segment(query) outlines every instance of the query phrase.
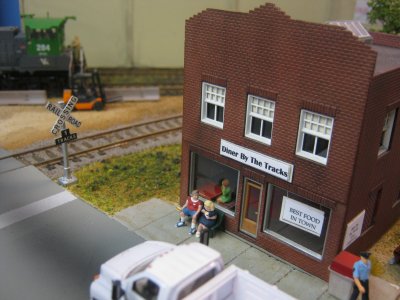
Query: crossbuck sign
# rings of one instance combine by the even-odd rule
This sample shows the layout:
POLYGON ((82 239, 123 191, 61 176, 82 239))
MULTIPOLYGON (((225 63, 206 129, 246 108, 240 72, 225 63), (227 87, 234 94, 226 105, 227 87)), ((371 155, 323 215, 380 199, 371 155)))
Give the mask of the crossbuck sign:
POLYGON ((46 106, 46 109, 52 112, 59 117, 53 126, 51 130, 51 133, 55 135, 62 129, 63 124, 65 121, 70 123, 74 126, 76 127, 80 127, 81 123, 76 119, 72 116, 70 114, 72 111, 75 105, 78 101, 78 97, 72 96, 69 100, 64 109, 62 109, 57 105, 48 102, 46 106))
POLYGON ((72 96, 67 103, 63 109, 57 105, 49 103, 46 104, 46 109, 58 116, 57 120, 54 124, 50 132, 55 135, 61 130, 62 137, 55 140, 56 145, 61 145, 62 150, 63 154, 64 170, 64 176, 59 178, 59 182, 63 185, 67 185, 72 183, 76 181, 75 177, 71 175, 68 159, 68 155, 67 142, 77 139, 77 133, 70 134, 69 129, 66 128, 65 122, 69 122, 76 127, 80 127, 81 123, 78 120, 71 116, 71 113, 75 105, 78 101, 77 97, 72 96))

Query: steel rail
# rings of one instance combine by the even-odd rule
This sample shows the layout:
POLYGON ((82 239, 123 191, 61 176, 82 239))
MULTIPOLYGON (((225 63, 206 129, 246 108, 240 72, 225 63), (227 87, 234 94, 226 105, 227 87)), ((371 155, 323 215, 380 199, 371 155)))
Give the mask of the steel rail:
MULTIPOLYGON (((173 115, 158 119, 155 119, 138 123, 133 124, 122 127, 116 128, 109 130, 102 131, 97 133, 85 136, 74 141, 69 142, 69 144, 87 139, 98 137, 100 136, 109 134, 128 129, 147 125, 155 123, 160 122, 166 121, 179 118, 182 117, 182 114, 175 114, 177 115, 173 115)), ((0 157, 0 161, 1 160, 9 158, 16 158, 31 153, 43 151, 48 149, 58 147, 54 145, 46 145, 48 146, 44 146, 11 154, 0 157)))
MULTIPOLYGON (((181 130, 182 126, 172 128, 163 130, 142 135, 136 137, 125 139, 122 141, 113 142, 105 145, 99 146, 69 154, 69 158, 81 156, 88 153, 100 150, 102 150, 114 148, 139 140, 143 140, 150 137, 165 134, 172 132, 181 130)), ((41 166, 54 164, 55 162, 59 162, 63 157, 64 156, 60 156, 56 158, 55 158, 45 161, 33 164, 33 166, 37 167, 41 167, 41 166)))

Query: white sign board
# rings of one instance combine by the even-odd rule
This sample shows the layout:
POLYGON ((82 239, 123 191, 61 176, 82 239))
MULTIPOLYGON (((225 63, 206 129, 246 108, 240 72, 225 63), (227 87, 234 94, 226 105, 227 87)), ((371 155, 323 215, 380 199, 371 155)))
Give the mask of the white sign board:
POLYGON ((235 144, 229 142, 221 139, 220 154, 247 165, 274 176, 284 180, 290 182, 292 181, 293 165, 251 150, 235 144))
POLYGON ((280 221, 284 222, 298 228, 320 237, 324 221, 324 211, 315 208, 307 205, 300 202, 287 197, 283 195, 283 198, 280 217, 280 221))
POLYGON ((353 243, 361 234, 363 224, 365 215, 365 210, 362 211, 362 212, 357 215, 354 219, 347 224, 347 226, 345 236, 343 243, 342 250, 346 249, 349 245, 353 243))
POLYGON ((55 135, 59 132, 62 128, 63 123, 66 121, 70 123, 76 127, 80 127, 81 123, 70 115, 74 107, 78 101, 77 97, 72 96, 69 100, 65 107, 61 110, 62 109, 57 106, 47 102, 46 107, 46 109, 52 112, 58 116, 59 117, 53 126, 51 130, 51 133, 55 135))

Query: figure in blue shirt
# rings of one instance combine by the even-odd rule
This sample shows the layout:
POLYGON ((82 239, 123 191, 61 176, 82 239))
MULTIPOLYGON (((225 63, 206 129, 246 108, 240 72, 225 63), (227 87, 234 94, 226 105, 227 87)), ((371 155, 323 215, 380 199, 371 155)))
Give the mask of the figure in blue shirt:
POLYGON ((360 257, 361 259, 354 264, 353 269, 353 274, 354 282, 353 291, 350 300, 356 300, 360 292, 362 295, 362 300, 369 300, 369 279, 371 268, 371 263, 369 260, 370 252, 361 252, 360 257))

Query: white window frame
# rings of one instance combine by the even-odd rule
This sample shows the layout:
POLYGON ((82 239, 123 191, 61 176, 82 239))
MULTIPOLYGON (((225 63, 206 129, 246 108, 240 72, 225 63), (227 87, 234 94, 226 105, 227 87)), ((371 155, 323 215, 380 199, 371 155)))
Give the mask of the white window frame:
POLYGON ((391 137, 392 139, 392 134, 396 112, 397 109, 392 110, 386 114, 384 122, 384 125, 382 129, 382 138, 380 141, 380 145, 378 153, 378 156, 388 151, 390 147, 391 137))
POLYGON ((272 134, 274 117, 275 111, 275 102, 268 99, 248 94, 247 104, 246 121, 245 136, 269 145, 271 145, 272 134), (272 123, 271 130, 271 138, 269 138, 262 136, 260 131, 260 135, 251 132, 252 118, 256 118, 261 119, 261 132, 263 125, 262 127, 263 122, 268 122, 272 123), (253 100, 257 100, 257 104, 253 103, 253 100), (261 106, 260 102, 264 102, 261 106), (255 108, 258 111, 254 111, 255 108))
POLYGON ((223 122, 216 120, 217 116, 217 107, 222 107, 223 111, 222 119, 224 120, 226 89, 227 88, 208 83, 203 81, 202 86, 202 94, 201 117, 201 121, 210 125, 215 126, 222 129, 223 127, 223 122), (214 119, 208 118, 207 115, 207 104, 214 105, 216 106, 215 112, 214 119))
POLYGON ((317 162, 326 165, 328 159, 334 122, 334 118, 328 116, 302 109, 300 117, 298 135, 296 153, 297 155, 317 162), (302 149, 304 140, 304 134, 312 135, 317 138, 328 140, 328 146, 327 150, 326 157, 323 157, 315 154, 317 143, 315 141, 313 153, 307 152, 302 149))
POLYGON ((328 240, 329 236, 329 230, 332 218, 332 210, 329 208, 324 206, 324 210, 329 210, 329 214, 325 215, 330 219, 323 222, 327 222, 327 227, 321 253, 318 253, 308 248, 304 245, 298 243, 283 235, 277 231, 272 230, 268 224, 270 221, 272 210, 271 212, 271 207, 274 203, 273 204, 272 192, 274 187, 281 189, 286 191, 286 197, 289 197, 306 205, 310 205, 303 201, 305 200, 311 201, 305 198, 302 201, 301 197, 297 197, 293 198, 294 194, 283 188, 281 188, 270 183, 269 182, 267 190, 266 207, 269 208, 265 210, 262 227, 264 232, 289 245, 293 247, 297 251, 301 251, 319 260, 322 260, 324 253, 326 249, 326 244, 328 240))

